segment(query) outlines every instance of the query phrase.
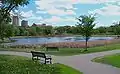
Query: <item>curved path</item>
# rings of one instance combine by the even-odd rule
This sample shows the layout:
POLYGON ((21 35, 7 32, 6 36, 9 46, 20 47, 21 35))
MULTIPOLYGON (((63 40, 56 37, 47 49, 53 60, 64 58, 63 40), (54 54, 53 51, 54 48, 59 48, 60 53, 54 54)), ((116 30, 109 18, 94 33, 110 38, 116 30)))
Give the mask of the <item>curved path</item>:
MULTIPOLYGON (((67 56, 61 57, 63 56, 51 56, 53 57, 53 61, 56 62, 58 62, 72 67, 84 73, 85 74, 120 74, 120 68, 118 68, 108 65, 98 63, 92 62, 91 61, 92 59, 98 57, 102 56, 107 55, 118 53, 120 53, 120 50, 114 50, 112 51, 100 52, 88 54, 84 54, 72 56, 67 56)), ((0 54, 3 54, 16 55, 28 57, 31 57, 31 54, 30 53, 20 52, 6 51, 0 51, 0 54)))

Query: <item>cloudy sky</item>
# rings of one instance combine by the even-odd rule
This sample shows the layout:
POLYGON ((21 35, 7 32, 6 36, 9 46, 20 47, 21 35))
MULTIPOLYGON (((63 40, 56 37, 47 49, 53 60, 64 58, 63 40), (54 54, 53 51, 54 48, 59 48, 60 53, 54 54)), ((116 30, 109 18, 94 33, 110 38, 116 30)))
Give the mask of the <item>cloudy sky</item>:
POLYGON ((116 21, 120 21, 120 0, 31 0, 29 5, 25 6, 26 7, 21 7, 19 10, 22 15, 23 16, 26 18, 23 18, 29 21, 29 25, 31 25, 33 23, 44 23, 56 26, 71 25, 75 25, 76 21, 75 18, 81 15, 96 14, 97 19, 96 17, 97 26, 96 24, 97 28, 99 26, 107 26, 112 25, 112 23, 116 21))

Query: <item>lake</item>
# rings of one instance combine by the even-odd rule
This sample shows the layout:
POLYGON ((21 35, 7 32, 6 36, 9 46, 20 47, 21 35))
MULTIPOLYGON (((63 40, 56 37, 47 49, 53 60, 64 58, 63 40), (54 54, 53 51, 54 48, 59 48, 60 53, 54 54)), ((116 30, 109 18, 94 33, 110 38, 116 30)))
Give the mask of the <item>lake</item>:
MULTIPOLYGON (((12 43, 8 43, 14 45, 18 45, 31 44, 45 44, 50 43, 63 42, 79 42, 84 41, 86 40, 82 37, 27 37, 23 38, 11 38, 18 41, 12 43)), ((89 41, 102 40, 109 40, 114 38, 112 37, 91 37, 89 41)))

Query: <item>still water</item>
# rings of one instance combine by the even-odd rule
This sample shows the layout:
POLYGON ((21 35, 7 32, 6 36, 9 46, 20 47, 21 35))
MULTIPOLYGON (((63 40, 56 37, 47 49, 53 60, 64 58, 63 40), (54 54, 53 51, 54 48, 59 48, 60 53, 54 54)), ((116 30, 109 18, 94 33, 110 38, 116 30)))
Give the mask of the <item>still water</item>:
MULTIPOLYGON (((9 44, 18 45, 31 44, 43 44, 50 43, 63 42, 79 42, 84 41, 86 40, 82 37, 28 37, 24 38, 13 38, 13 39, 18 41, 11 43, 9 44)), ((89 41, 102 40, 109 40, 114 38, 111 37, 91 37, 89 41)))

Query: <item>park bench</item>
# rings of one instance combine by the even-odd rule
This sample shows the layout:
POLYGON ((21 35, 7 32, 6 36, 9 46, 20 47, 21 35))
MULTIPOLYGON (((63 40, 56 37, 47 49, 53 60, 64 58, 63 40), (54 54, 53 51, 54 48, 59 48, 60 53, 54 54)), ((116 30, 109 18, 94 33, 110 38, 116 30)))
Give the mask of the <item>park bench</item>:
POLYGON ((59 48, 57 47, 46 47, 46 51, 51 50, 55 50, 59 51, 59 48))
POLYGON ((47 64, 49 62, 51 64, 52 64, 52 60, 51 56, 49 56, 42 52, 31 51, 32 55, 32 59, 33 61, 36 60, 40 60, 44 58, 44 64, 47 64))

